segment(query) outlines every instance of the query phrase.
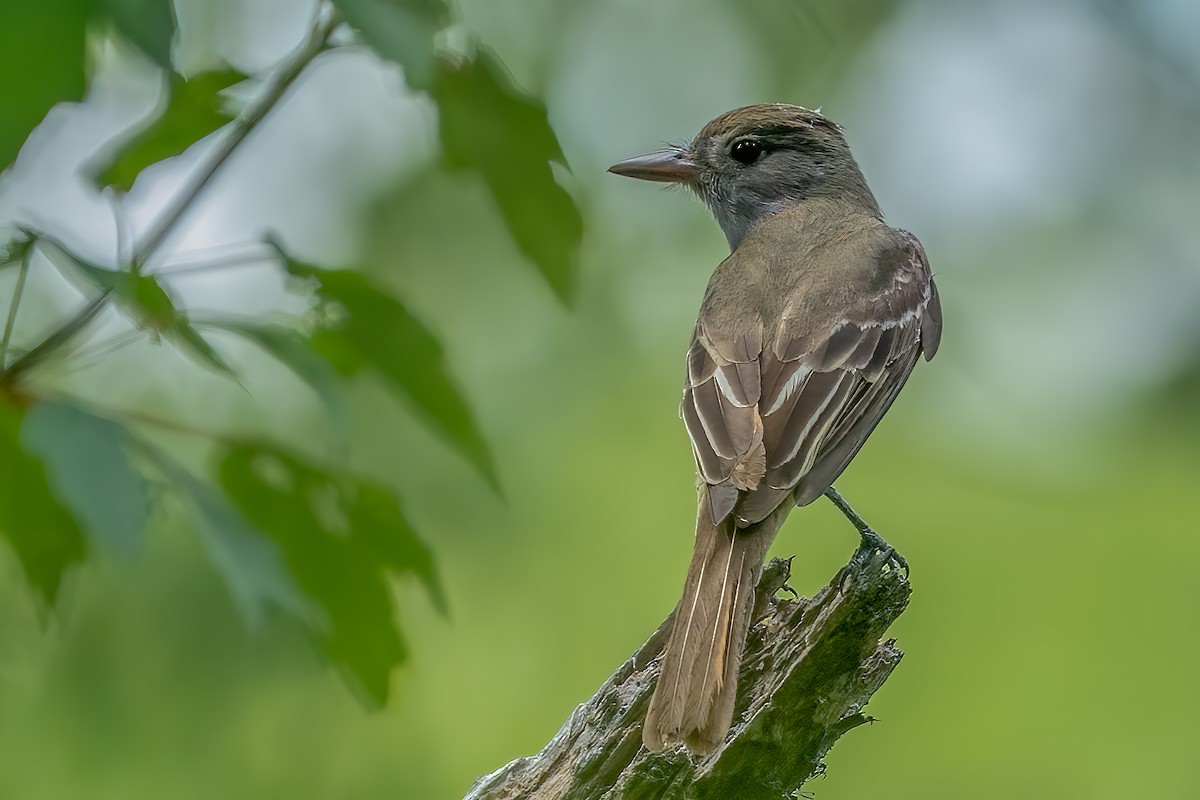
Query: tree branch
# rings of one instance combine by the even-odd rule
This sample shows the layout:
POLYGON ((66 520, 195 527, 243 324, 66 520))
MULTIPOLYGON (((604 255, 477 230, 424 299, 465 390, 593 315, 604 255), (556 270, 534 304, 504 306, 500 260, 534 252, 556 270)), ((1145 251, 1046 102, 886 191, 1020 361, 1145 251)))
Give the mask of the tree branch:
POLYGON ((7 362, 8 350, 18 311, 22 298, 29 268, 29 264, 32 252, 32 247, 27 245, 25 250, 20 259, 18 276, 16 280, 0 342, 0 370, 7 362))
POLYGON ((178 195, 177 200, 162 212, 134 253, 132 259, 135 269, 143 266, 171 232, 214 176, 247 136, 254 130, 277 104, 311 61, 322 51, 329 36, 341 21, 340 15, 333 11, 324 21, 317 23, 308 38, 294 55, 280 70, 258 101, 229 125, 229 129, 202 166, 189 176, 188 184, 178 195))
POLYGON ((477 781, 464 800, 670 800, 707 798, 778 799, 799 788, 807 779, 823 772, 822 758, 842 734, 872 720, 861 711, 903 657, 892 640, 880 641, 886 629, 906 609, 912 587, 882 550, 859 550, 814 599, 779 600, 772 597, 787 578, 786 560, 772 560, 759 587, 766 617, 752 630, 740 670, 736 719, 727 741, 711 755, 699 759, 680 749, 655 756, 641 745, 641 727, 657 676, 670 616, 634 656, 620 666, 592 698, 578 707, 540 754, 516 760, 477 781))
MULTIPOLYGON (((342 20, 335 10, 315 25, 308 38, 278 72, 260 98, 228 126, 228 130, 196 170, 187 177, 184 186, 166 206, 152 224, 146 236, 132 254, 131 263, 134 270, 140 270, 155 253, 196 201, 213 178, 246 138, 275 107, 302 72, 323 49, 329 36, 342 20)), ((105 289, 73 316, 48 335, 42 342, 0 370, 0 384, 11 385, 22 375, 62 347, 95 318, 112 297, 112 289, 105 289)))

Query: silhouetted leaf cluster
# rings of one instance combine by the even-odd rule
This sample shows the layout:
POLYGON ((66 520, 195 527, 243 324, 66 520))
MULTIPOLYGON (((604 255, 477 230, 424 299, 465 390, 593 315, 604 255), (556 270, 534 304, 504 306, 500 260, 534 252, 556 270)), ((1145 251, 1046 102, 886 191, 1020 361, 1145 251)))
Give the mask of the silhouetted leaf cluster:
MULTIPOLYGON (((92 263, 40 231, 23 231, 0 247, 0 269, 20 268, 22 277, 0 321, 7 323, 0 363, 0 537, 12 548, 38 596, 52 606, 68 570, 96 550, 128 555, 139 548, 158 503, 182 509, 249 625, 280 613, 302 620, 330 658, 373 704, 386 702, 390 673, 407 655, 390 586, 396 578, 416 578, 439 611, 447 607, 430 549, 417 537, 393 488, 267 439, 207 430, 203 420, 161 420, 55 394, 40 379, 43 365, 80 352, 89 343, 82 333, 110 303, 130 324, 133 335, 170 343, 198 365, 237 381, 240 377, 208 334, 216 330, 251 342, 307 382, 329 410, 330 426, 348 425, 344 398, 351 378, 373 376, 410 407, 495 488, 500 482, 486 440, 436 335, 396 296, 361 271, 308 264, 279 250, 278 266, 312 295, 314 317, 291 325, 223 314, 188 315, 153 262, 154 248, 112 268, 92 263), (24 273, 48 263, 73 281, 86 295, 85 309, 54 327, 39 323, 36 336, 10 337, 19 312, 24 273), (145 434, 148 426, 161 425, 211 436, 215 451, 207 471, 184 463, 145 434)), ((428 93, 439 109, 439 130, 447 168, 476 172, 487 187, 519 250, 533 261, 554 291, 565 299, 571 290, 573 261, 581 236, 580 215, 571 197, 554 179, 551 162, 565 163, 542 103, 518 90, 495 55, 472 42, 472 57, 439 54, 434 38, 451 20, 444 0, 334 0, 334 9, 380 55, 401 65, 410 88, 428 93)), ((92 158, 88 172, 99 186, 127 192, 144 169, 179 154, 237 119, 224 90, 249 77, 228 68, 184 76, 174 68, 175 21, 172 0, 45 0, 6 6, 0 71, 0 170, 9 165, 32 130, 55 104, 84 97, 84 35, 89 31, 119 36, 143 52, 163 73, 164 96, 151 120, 92 158), (21 68, 35 53, 38 70, 21 68)))

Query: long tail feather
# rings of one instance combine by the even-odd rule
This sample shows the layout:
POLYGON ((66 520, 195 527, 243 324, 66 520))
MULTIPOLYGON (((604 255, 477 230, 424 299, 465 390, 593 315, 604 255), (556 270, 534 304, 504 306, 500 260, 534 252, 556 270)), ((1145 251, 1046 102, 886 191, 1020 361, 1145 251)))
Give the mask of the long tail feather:
POLYGON ((763 561, 785 512, 775 514, 750 529, 737 530, 729 517, 720 523, 713 523, 705 487, 701 488, 698 506, 695 549, 685 585, 662 661, 662 670, 650 704, 642 738, 647 747, 655 752, 681 741, 697 753, 711 752, 724 738, 732 722, 738 669, 754 606, 754 590, 763 567, 763 561))

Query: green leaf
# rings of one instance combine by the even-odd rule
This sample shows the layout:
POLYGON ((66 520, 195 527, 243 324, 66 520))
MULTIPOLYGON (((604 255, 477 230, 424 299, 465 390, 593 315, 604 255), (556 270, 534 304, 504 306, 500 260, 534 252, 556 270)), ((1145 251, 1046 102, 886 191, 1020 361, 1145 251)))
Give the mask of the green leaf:
POLYGON ((203 325, 227 331, 248 339, 273 356, 310 386, 334 416, 340 417, 345 414, 344 404, 338 376, 328 360, 314 350, 312 341, 295 330, 281 325, 234 319, 205 319, 203 325))
POLYGON ((206 365, 237 379, 236 374, 207 340, 202 337, 191 323, 186 314, 178 309, 166 291, 153 276, 127 270, 112 270, 99 267, 72 256, 76 267, 100 288, 111 290, 130 312, 138 326, 164 336, 206 365))
POLYGON ((149 512, 149 488, 146 479, 131 463, 128 455, 129 433, 120 423, 95 416, 77 407, 57 402, 43 402, 26 411, 20 439, 27 451, 42 459, 53 493, 94 538, 120 554, 131 555, 138 545, 149 512))
POLYGON ((4 38, 0 48, 0 147, 0 171, 12 162, 33 128, 41 122, 51 107, 62 101, 75 101, 82 98, 85 86, 84 73, 84 49, 87 8, 87 0, 38 0, 31 2, 5 2, 0 29, 4 38))
POLYGON ((174 329, 166 332, 167 336, 177 343, 182 343, 186 346, 183 349, 196 355, 201 362, 227 375, 240 383, 235 372, 204 337, 193 327, 184 315, 180 313, 175 320, 174 329))
POLYGON ((110 19, 118 31, 162 67, 168 70, 172 69, 171 58, 171 49, 176 27, 175 23, 174 6, 172 0, 97 0, 97 8, 100 14, 110 19))
POLYGON ((309 624, 313 623, 314 608, 288 573, 277 544, 254 527, 216 490, 159 453, 156 459, 191 511, 192 519, 215 567, 226 583, 240 612, 251 628, 260 626, 269 608, 276 608, 309 624))
POLYGON ((0 538, 6 539, 13 548, 31 585, 47 603, 54 603, 64 572, 67 568, 82 561, 85 554, 85 542, 77 522, 60 503, 52 490, 45 465, 20 446, 20 430, 25 418, 25 410, 6 403, 0 403, 0 538))
POLYGON ((483 48, 474 59, 460 62, 441 61, 432 92, 439 108, 439 132, 448 166, 476 171, 482 176, 519 250, 534 262, 554 291, 565 301, 572 291, 575 255, 582 239, 581 215, 569 194, 555 181, 549 162, 566 163, 557 139, 549 124, 545 106, 517 91, 499 59, 483 48))
POLYGON ((202 73, 186 80, 172 72, 169 83, 169 99, 162 114, 141 133, 122 146, 106 154, 90 166, 95 180, 100 186, 111 185, 128 191, 140 172, 149 165, 179 154, 232 120, 236 115, 226 110, 220 92, 247 77, 234 69, 202 73))
POLYGON ((369 367, 374 369, 400 394, 410 400, 435 428, 470 461, 493 486, 498 486, 498 479, 488 448, 460 391, 447 369, 443 350, 438 341, 399 300, 377 288, 361 273, 349 270, 327 270, 288 259, 287 268, 292 275, 316 279, 319 283, 319 296, 340 306, 344 313, 329 326, 319 329, 313 336, 313 348, 327 359, 343 375, 352 376, 369 367))
POLYGON ((415 89, 427 88, 433 78, 434 35, 449 23, 449 12, 444 0, 333 0, 349 24, 360 32, 364 38, 378 54, 403 66, 406 80, 415 89))
POLYGON ((429 552, 408 524, 394 495, 381 485, 342 474, 334 474, 272 446, 258 442, 231 446, 222 457, 218 472, 221 486, 247 519, 278 542, 291 573, 301 587, 324 611, 328 622, 320 638, 331 660, 345 669, 376 704, 387 701, 391 671, 407 658, 407 649, 396 625, 388 575, 413 574, 423 582, 437 606, 444 609, 444 599, 429 552))

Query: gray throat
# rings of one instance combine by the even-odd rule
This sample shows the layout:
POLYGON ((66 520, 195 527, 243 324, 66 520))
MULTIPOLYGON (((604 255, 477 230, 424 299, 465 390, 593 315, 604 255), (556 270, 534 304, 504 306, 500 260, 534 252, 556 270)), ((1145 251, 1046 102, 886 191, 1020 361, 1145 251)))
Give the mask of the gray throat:
POLYGON ((866 213, 882 220, 883 216, 876 200, 857 167, 852 164, 852 168, 842 172, 839 179, 831 179, 822 174, 823 180, 805 185, 799 185, 782 193, 777 189, 764 191, 756 187, 741 187, 741 191, 731 194, 724 193, 716 186, 701 187, 697 192, 708 207, 725 235, 732 252, 760 221, 809 200, 832 199, 858 206, 866 213))

